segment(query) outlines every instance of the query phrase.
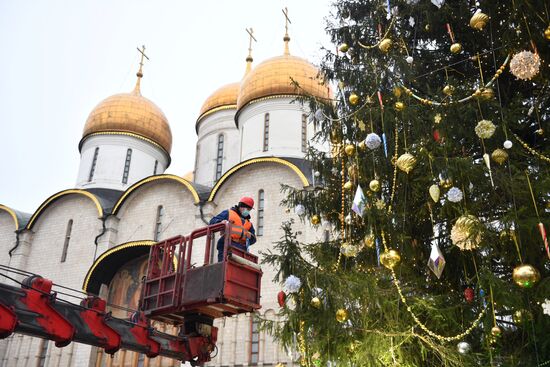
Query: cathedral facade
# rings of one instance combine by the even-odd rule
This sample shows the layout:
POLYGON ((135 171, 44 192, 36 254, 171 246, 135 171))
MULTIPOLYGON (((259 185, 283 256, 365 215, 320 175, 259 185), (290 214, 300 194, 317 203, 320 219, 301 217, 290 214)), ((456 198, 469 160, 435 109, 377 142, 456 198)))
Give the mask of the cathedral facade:
MULTIPOLYGON (((241 196, 251 196, 256 202, 252 217, 258 240, 250 251, 256 255, 270 248, 282 236, 281 223, 294 217, 300 241, 314 241, 321 237, 321 233, 280 205, 282 199, 281 184, 300 188, 313 186, 314 175, 304 155, 316 128, 307 107, 296 102, 296 96, 306 94, 328 99, 330 91, 318 78, 318 70, 306 60, 290 55, 288 48, 289 37, 285 36, 285 52, 252 68, 252 58, 248 56, 246 73, 241 81, 221 87, 208 97, 201 108, 195 125, 197 136, 195 167, 193 172, 183 177, 164 173, 169 166, 172 138, 169 122, 160 108, 141 94, 140 85, 143 75, 140 67, 133 92, 113 95, 100 102, 88 116, 79 145, 81 159, 75 186, 50 195, 33 213, 24 213, 0 204, 0 263, 41 275, 58 284, 105 297, 109 303, 124 308, 110 308, 116 317, 128 317, 130 310, 137 308, 140 280, 145 271, 150 246, 156 242, 205 226, 213 215, 236 204, 241 196)), ((74 343, 57 349, 52 342, 23 335, 13 335, 0 342, 0 367, 17 366, 177 366, 179 362, 165 358, 150 359, 130 351, 119 351, 112 357, 91 346, 74 343)), ((209 366, 292 365, 296 355, 279 347, 268 333, 261 330, 250 313, 216 320, 215 324, 219 329, 216 355, 209 366)), ((263 265, 261 316, 275 319, 278 308, 277 295, 282 286, 272 281, 276 270, 263 265)), ((193 254, 193 263, 199 263, 205 254, 198 248, 193 254)), ((170 326, 158 324, 156 328, 173 333, 170 326)))

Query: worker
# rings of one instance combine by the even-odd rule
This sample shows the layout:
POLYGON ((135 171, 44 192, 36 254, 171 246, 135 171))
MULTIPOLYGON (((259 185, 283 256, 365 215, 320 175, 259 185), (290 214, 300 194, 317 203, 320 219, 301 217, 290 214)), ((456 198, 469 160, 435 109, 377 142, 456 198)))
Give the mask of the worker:
MULTIPOLYGON (((242 197, 236 206, 234 206, 228 210, 224 210, 212 218, 209 223, 210 225, 226 221, 230 222, 232 224, 231 233, 231 241, 230 245, 242 250, 248 253, 248 247, 252 245, 256 242, 255 230, 250 220, 250 212, 253 208, 254 204, 254 200, 250 197, 242 197)), ((223 261, 224 243, 224 236, 221 236, 217 243, 218 257, 218 262, 223 261)))

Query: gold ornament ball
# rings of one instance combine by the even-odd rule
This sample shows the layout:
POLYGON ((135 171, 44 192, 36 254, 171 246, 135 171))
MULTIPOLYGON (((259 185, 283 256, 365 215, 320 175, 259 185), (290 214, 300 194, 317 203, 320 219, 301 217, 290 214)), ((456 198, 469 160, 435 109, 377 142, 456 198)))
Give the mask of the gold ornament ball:
POLYGON ((523 264, 514 268, 512 276, 515 283, 519 286, 523 288, 530 288, 534 286, 540 279, 540 274, 537 269, 532 266, 528 264, 523 264))
POLYGON ((375 237, 373 233, 369 233, 371 234, 367 234, 364 238, 364 245, 368 248, 374 248, 375 244, 375 237))
POLYGON ((451 96, 454 92, 455 88, 454 87, 450 85, 446 85, 443 89, 443 93, 448 96, 451 96))
POLYGON ((350 156, 354 155, 355 151, 355 146, 351 144, 349 144, 345 146, 344 150, 347 155, 350 156))
POLYGON ((370 190, 372 190, 374 192, 378 192, 380 189, 380 184, 379 180, 375 179, 374 179, 370 181, 369 186, 370 190))
POLYGON ((495 325, 491 330, 491 334, 495 337, 497 337, 501 336, 502 332, 502 331, 499 327, 495 325))
POLYGON ((396 111, 401 111, 405 108, 405 104, 403 102, 399 101, 397 102, 395 102, 394 107, 396 111))
POLYGON ((365 141, 361 141, 358 146, 361 151, 365 151, 367 147, 365 141))
POLYGON ((458 54, 462 52, 462 46, 461 44, 457 42, 458 43, 453 43, 450 47, 450 51, 455 54, 458 54))
POLYGON ((318 225, 320 223, 320 219, 318 215, 313 215, 310 220, 313 225, 318 225))
POLYGON ((347 321, 348 317, 347 311, 344 309, 338 309, 336 313, 336 320, 341 323, 347 321))
POLYGON ((479 231, 479 227, 481 227, 481 223, 478 218, 472 215, 463 215, 457 219, 451 230, 451 242, 462 250, 471 250, 477 248, 482 238, 481 234, 479 231))
POLYGON ((396 164, 399 169, 407 173, 408 174, 415 166, 417 162, 416 158, 411 154, 409 153, 404 153, 397 159, 396 164))
POLYGON ((550 25, 545 29, 544 34, 545 39, 550 41, 550 25))
POLYGON ((379 47, 379 49, 384 53, 385 53, 389 52, 390 48, 391 48, 393 43, 391 39, 387 38, 385 38, 380 42, 379 47))
POLYGON ((312 307, 319 309, 321 306, 321 300, 317 297, 313 297, 310 303, 312 307))
POLYGON ((483 89, 478 89, 476 92, 476 96, 483 100, 490 100, 494 98, 494 90, 491 88, 481 88, 483 89), (479 90, 479 94, 478 92, 479 90))
POLYGON ((440 186, 444 188, 444 189, 448 189, 452 187, 453 186, 453 182, 452 179, 448 178, 441 178, 440 181, 440 186))
POLYGON ((515 311, 512 316, 513 322, 516 324, 521 324, 525 321, 529 321, 532 320, 532 315, 528 310, 524 309, 520 309, 516 311, 515 311))
POLYGON ((344 189, 347 190, 351 190, 353 186, 351 181, 347 181, 344 185, 344 189))
POLYGON ((481 31, 487 24, 489 20, 489 16, 486 14, 479 11, 474 14, 470 20, 470 26, 474 29, 479 30, 481 31))
POLYGON ((492 152, 491 157, 494 161, 500 165, 502 165, 508 158, 508 153, 504 150, 499 148, 497 149, 496 149, 492 152))
POLYGON ((393 93, 395 97, 399 98, 402 94, 402 88, 398 86, 397 86, 393 89, 393 93))
POLYGON ((380 257, 380 263, 384 266, 389 269, 393 269, 395 267, 400 263, 401 259, 400 255, 397 251, 392 249, 393 250, 388 250, 381 254, 380 257))
POLYGON ((544 131, 541 127, 540 129, 538 129, 534 132, 537 132, 535 133, 541 136, 544 135, 544 131))
POLYGON ((345 43, 344 43, 340 45, 339 50, 340 52, 345 53, 349 50, 349 46, 345 43))
POLYGON ((353 93, 351 93, 348 99, 350 103, 350 104, 355 105, 359 102, 359 96, 357 94, 353 93))

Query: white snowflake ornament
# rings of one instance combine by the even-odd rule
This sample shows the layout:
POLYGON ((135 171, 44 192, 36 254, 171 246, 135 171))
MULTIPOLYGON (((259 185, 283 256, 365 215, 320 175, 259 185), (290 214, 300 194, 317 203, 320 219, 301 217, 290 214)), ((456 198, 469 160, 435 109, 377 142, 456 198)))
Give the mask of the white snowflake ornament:
POLYGON ((543 309, 543 313, 546 315, 550 316, 550 299, 545 299, 545 302, 541 305, 543 309))
POLYGON ((301 280, 297 277, 293 275, 289 275, 285 281, 284 287, 288 294, 289 293, 296 293, 300 290, 301 284, 301 280))

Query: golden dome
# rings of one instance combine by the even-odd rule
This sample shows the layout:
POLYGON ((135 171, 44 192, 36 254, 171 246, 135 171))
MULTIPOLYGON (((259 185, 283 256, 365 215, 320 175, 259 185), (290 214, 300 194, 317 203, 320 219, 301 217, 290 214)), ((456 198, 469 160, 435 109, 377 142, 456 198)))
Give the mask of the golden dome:
POLYGON ((304 59, 284 53, 284 55, 271 58, 261 63, 246 75, 241 84, 237 104, 238 111, 249 103, 264 97, 282 95, 311 95, 319 98, 326 99, 330 98, 330 88, 324 84, 318 75, 319 71, 316 67, 304 59))
POLYGON ((237 99, 239 91, 240 83, 231 83, 221 87, 215 91, 206 99, 201 108, 197 122, 200 120, 207 114, 214 112, 213 110, 223 109, 236 108, 237 103, 237 99))
POLYGON ((151 140, 162 147, 168 154, 171 152, 172 140, 172 133, 167 119, 161 109, 148 99, 142 96, 139 89, 140 84, 139 79, 133 92, 117 94, 107 98, 100 102, 91 112, 85 124, 83 134, 83 138, 91 134, 98 133, 129 133, 138 135, 151 140))

